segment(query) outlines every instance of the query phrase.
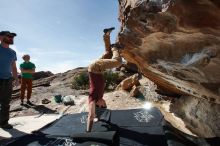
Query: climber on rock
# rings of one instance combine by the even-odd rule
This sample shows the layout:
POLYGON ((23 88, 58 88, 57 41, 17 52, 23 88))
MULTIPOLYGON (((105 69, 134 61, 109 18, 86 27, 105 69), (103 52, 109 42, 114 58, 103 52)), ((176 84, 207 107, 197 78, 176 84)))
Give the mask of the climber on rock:
POLYGON ((119 67, 122 63, 122 59, 120 55, 119 54, 119 50, 123 49, 123 45, 122 45, 118 42, 114 44, 110 44, 110 34, 113 29, 114 31, 114 27, 106 29, 104 29, 104 33, 103 37, 105 45, 105 52, 103 56, 99 59, 89 65, 88 69, 89 75, 90 88, 88 100, 88 114, 87 127, 86 131, 90 133, 93 125, 93 121, 96 115, 95 111, 96 107, 103 108, 107 108, 106 103, 104 99, 103 98, 105 85, 104 72, 107 69, 111 69, 117 67, 119 67))

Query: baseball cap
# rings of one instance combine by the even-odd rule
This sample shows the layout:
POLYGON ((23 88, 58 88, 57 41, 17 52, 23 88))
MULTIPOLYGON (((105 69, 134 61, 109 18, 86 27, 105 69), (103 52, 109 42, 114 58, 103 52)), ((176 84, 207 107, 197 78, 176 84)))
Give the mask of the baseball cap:
POLYGON ((17 34, 15 33, 13 33, 9 31, 1 31, 0 34, 0 36, 7 35, 17 36, 17 34))

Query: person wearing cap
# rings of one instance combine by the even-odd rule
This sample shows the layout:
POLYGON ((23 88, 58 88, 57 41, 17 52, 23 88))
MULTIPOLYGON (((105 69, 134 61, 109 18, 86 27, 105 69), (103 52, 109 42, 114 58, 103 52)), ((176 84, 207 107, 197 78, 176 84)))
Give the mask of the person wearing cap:
POLYGON ((9 45, 13 45, 14 43, 14 37, 17 35, 14 33, 12 33, 8 31, 1 31, 0 34, 0 42, 1 40, 0 49, 0 127, 6 129, 10 129, 14 127, 8 123, 9 119, 10 99, 11 101, 12 91, 12 87, 13 77, 15 80, 14 82, 17 87, 19 84, 17 73, 16 60, 17 60, 16 53, 15 51, 10 48, 9 49, 9 45))
POLYGON ((123 49, 121 44, 117 43, 111 45, 110 40, 110 34, 113 29, 114 31, 114 27, 110 28, 104 29, 104 37, 103 35, 105 46, 105 52, 102 56, 101 58, 90 64, 88 68, 89 78, 90 87, 88 101, 88 114, 87 127, 86 132, 91 132, 91 131, 93 124, 94 119, 96 116, 96 108, 107 108, 106 103, 104 99, 103 98, 105 85, 104 72, 105 70, 110 69, 117 67, 119 67, 122 63, 122 59, 120 55, 119 54, 119 49, 123 49))
POLYGON ((20 105, 24 105, 23 101, 24 99, 26 89, 27 91, 27 104, 29 105, 33 105, 30 101, 31 96, 32 92, 32 82, 33 76, 31 75, 35 72, 35 68, 36 68, 34 63, 30 62, 30 55, 26 54, 22 57, 24 61, 24 62, 20 64, 21 76, 21 84, 20 97, 21 101, 20 105))

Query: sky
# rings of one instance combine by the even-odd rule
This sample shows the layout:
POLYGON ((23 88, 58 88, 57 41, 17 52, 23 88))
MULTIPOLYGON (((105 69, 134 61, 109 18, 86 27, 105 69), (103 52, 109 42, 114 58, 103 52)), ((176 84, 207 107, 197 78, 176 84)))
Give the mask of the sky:
POLYGON ((22 55, 27 54, 31 55, 31 60, 36 66, 36 71, 50 71, 54 73, 60 73, 79 67, 86 67, 93 61, 99 58, 104 53, 103 30, 104 28, 113 27, 117 28, 112 33, 111 38, 112 44, 116 39, 116 37, 119 30, 118 13, 118 0, 0 0, 0 31, 6 30, 17 33, 17 35, 14 40, 14 45, 9 46, 17 52, 17 68, 23 62, 22 55))

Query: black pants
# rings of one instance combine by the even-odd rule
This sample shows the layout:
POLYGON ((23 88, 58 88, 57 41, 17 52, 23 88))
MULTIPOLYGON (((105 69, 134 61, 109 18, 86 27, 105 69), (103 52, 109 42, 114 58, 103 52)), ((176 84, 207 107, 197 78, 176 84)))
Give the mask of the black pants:
POLYGON ((9 117, 10 102, 12 93, 12 79, 0 79, 0 125, 3 125, 8 123, 9 117))

